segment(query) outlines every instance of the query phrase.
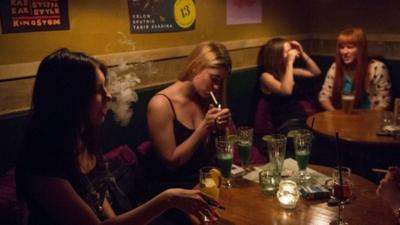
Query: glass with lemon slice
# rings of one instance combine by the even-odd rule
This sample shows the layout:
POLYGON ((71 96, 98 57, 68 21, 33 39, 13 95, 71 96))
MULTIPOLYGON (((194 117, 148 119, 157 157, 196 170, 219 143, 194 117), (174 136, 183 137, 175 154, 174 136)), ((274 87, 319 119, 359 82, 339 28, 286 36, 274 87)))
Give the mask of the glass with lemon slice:
POLYGON ((205 193, 217 200, 219 199, 219 194, 221 182, 221 174, 219 170, 217 168, 213 167, 202 167, 200 170, 200 176, 199 180, 200 184, 200 190, 205 193))

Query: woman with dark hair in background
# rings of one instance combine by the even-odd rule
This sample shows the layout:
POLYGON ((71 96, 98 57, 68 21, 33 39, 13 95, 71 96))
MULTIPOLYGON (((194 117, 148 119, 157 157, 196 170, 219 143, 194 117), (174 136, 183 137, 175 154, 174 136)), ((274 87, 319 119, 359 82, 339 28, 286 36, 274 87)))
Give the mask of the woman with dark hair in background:
POLYGON ((262 96, 270 103, 273 122, 275 128, 279 131, 287 132, 294 125, 304 125, 307 114, 300 103, 302 97, 299 89, 295 82, 295 77, 299 77, 308 78, 316 76, 320 74, 320 70, 316 63, 306 54, 299 42, 295 41, 290 41, 280 38, 273 38, 266 43, 261 50, 259 57, 259 63, 262 70, 259 80, 262 96), (300 58, 304 61, 306 68, 295 67, 294 65, 296 58, 300 58))
POLYGON ((337 38, 336 56, 335 63, 333 63, 328 71, 321 91, 319 95, 319 100, 322 106, 326 110, 334 110, 342 108, 341 99, 342 94, 348 94, 353 92, 354 96, 354 108, 377 109, 384 109, 389 106, 391 97, 390 95, 391 85, 390 79, 387 68, 384 63, 374 59, 368 59, 368 45, 366 36, 364 32, 361 28, 349 28, 340 32, 337 38))
POLYGON ((146 224, 169 208, 176 208, 195 215, 201 218, 204 214, 211 218, 216 217, 206 202, 210 198, 196 190, 172 189, 163 192, 146 203, 117 217, 112 208, 112 204, 108 199, 108 184, 105 178, 107 168, 99 148, 97 131, 103 121, 107 110, 106 103, 112 98, 105 87, 107 71, 104 64, 93 58, 82 53, 70 51, 66 49, 60 49, 43 59, 38 70, 33 92, 32 106, 28 128, 23 147, 18 160, 16 172, 17 191, 19 196, 27 201, 30 212, 29 224, 69 224, 73 225, 108 224, 146 224))

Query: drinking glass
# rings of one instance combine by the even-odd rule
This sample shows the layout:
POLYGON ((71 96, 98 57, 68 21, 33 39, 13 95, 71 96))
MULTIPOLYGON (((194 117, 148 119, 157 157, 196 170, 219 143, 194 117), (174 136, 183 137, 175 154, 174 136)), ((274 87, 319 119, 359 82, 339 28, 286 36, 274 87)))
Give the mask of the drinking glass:
POLYGON ((393 112, 389 111, 382 111, 381 124, 381 129, 382 131, 386 130, 387 126, 395 125, 394 124, 394 117, 393 112))
POLYGON ((281 176, 278 173, 273 165, 269 164, 267 164, 267 168, 259 172, 259 183, 264 194, 271 195, 275 194, 279 186, 281 176))
POLYGON ((348 224, 345 220, 344 222, 343 216, 344 204, 350 201, 351 195, 352 197, 351 176, 351 172, 350 168, 346 167, 341 167, 340 170, 337 167, 334 171, 332 175, 333 183, 332 192, 332 196, 338 203, 338 220, 336 221, 332 221, 334 222, 330 224, 341 225, 348 225, 348 224), (341 173, 341 179, 340 176, 340 171, 341 173))
POLYGON ((342 93, 342 108, 345 114, 351 114, 353 110, 354 106, 355 97, 354 92, 350 92, 348 93, 342 93))
MULTIPOLYGON (((200 168, 199 175, 200 190, 204 193, 208 194, 216 200, 219 200, 220 184, 221 182, 220 173, 217 168, 209 166, 206 167, 204 167, 200 168)), ((204 215, 203 220, 203 224, 207 224, 211 222, 210 218, 204 215)))
POLYGON ((264 140, 267 142, 267 146, 269 158, 269 160, 276 169, 276 170, 279 175, 281 174, 284 161, 286 153, 286 142, 287 140, 285 135, 279 134, 272 134, 274 135, 270 135, 267 139, 264 140))
POLYGON ((311 175, 308 173, 307 169, 309 162, 309 158, 311 150, 313 136, 311 132, 309 130, 303 129, 298 129, 300 130, 296 130, 293 141, 294 141, 294 145, 295 153, 297 164, 299 168, 299 172, 300 182, 302 183, 307 181, 311 179, 311 175))
POLYGON ((216 200, 220 199, 219 198, 219 193, 220 181, 219 172, 217 168, 209 166, 205 167, 202 167, 199 172, 199 176, 200 190, 214 198, 216 200))
POLYGON ((230 188, 231 186, 231 180, 230 182, 231 175, 231 171, 233 159, 233 143, 232 143, 225 139, 216 139, 215 144, 216 144, 217 164, 220 169, 223 179, 222 186, 226 188, 230 188))
POLYGON ((241 126, 243 127, 238 127, 237 132, 237 134, 239 138, 238 145, 237 143, 241 166, 244 168, 245 172, 247 171, 251 156, 251 149, 253 138, 253 128, 245 126, 241 126))

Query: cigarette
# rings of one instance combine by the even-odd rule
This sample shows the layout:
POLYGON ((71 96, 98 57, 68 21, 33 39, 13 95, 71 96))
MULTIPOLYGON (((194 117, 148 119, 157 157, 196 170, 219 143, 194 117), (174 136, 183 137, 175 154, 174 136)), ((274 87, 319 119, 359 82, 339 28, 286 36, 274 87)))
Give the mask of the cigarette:
POLYGON ((210 93, 210 94, 215 105, 216 106, 220 106, 220 105, 217 100, 215 96, 211 90, 210 93))
POLYGON ((389 171, 384 169, 373 168, 372 170, 373 172, 382 173, 386 173, 389 171))
POLYGON ((227 209, 225 207, 221 205, 217 202, 216 201, 207 199, 208 200, 206 200, 208 204, 223 210, 227 209))

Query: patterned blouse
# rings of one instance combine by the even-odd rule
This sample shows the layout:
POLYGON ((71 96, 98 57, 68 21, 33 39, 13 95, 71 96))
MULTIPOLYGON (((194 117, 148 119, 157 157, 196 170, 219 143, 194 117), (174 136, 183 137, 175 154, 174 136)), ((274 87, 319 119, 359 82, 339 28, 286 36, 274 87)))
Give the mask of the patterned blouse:
MULTIPOLYGON (((369 64, 368 73, 368 87, 366 88, 366 92, 368 96, 370 104, 370 109, 388 108, 389 107, 391 95, 390 97, 391 84, 390 79, 387 68, 384 63, 380 61, 372 59, 369 64)), ((327 73, 322 89, 319 94, 319 100, 326 100, 332 98, 333 87, 336 67, 334 62, 327 73)))

